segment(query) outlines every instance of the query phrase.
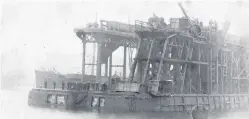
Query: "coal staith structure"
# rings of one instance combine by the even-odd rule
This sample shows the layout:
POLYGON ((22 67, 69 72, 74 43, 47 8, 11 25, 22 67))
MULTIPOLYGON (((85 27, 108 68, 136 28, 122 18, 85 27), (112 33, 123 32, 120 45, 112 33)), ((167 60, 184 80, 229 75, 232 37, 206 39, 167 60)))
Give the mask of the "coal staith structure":
POLYGON ((96 23, 88 24, 86 28, 78 28, 73 30, 82 42, 83 51, 82 60, 82 74, 61 74, 53 72, 40 71, 36 71, 36 88, 30 89, 28 104, 34 106, 63 108, 70 109, 98 109, 99 111, 126 112, 138 112, 155 111, 168 113, 171 117, 179 118, 179 116, 186 118, 205 119, 216 113, 242 109, 246 109, 249 105, 248 56, 248 39, 242 38, 236 42, 225 38, 230 23, 227 23, 225 29, 219 30, 216 21, 210 21, 208 26, 204 26, 202 22, 196 19, 194 20, 188 16, 181 4, 179 2, 179 6, 183 12, 184 17, 176 18, 171 18, 167 25, 163 18, 155 15, 149 18, 147 22, 141 21, 135 21, 134 25, 112 21, 100 20, 100 23, 96 23), (97 61, 90 64, 86 62, 86 45, 97 42, 97 61), (113 52, 120 47, 124 47, 123 58, 123 65, 112 65, 113 52), (135 57, 130 59, 132 62, 129 75, 126 73, 128 68, 127 63, 129 48, 133 48, 137 51, 135 57), (95 75, 86 75, 86 65, 91 65, 97 67, 95 75), (123 71, 122 77, 112 73, 113 67, 121 67, 123 71))

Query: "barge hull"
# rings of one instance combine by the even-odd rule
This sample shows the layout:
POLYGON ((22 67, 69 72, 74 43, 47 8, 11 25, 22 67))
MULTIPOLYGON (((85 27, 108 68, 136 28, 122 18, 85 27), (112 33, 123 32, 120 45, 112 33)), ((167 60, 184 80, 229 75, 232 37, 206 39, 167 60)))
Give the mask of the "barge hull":
POLYGON ((171 112, 184 114, 191 115, 193 111, 197 111, 202 112, 208 115, 212 113, 225 112, 233 110, 243 109, 247 109, 249 102, 249 95, 208 95, 204 94, 200 95, 192 94, 184 94, 174 95, 162 97, 150 97, 150 96, 137 93, 130 93, 98 92, 94 91, 82 92, 62 90, 50 90, 38 89, 34 89, 29 92, 29 98, 28 103, 32 106, 47 107, 51 107, 69 109, 76 109, 97 110, 103 112, 116 112, 114 113, 123 112, 171 112), (55 96, 55 100, 51 102, 51 96, 55 96), (58 100, 62 97, 65 97, 60 100, 58 100))

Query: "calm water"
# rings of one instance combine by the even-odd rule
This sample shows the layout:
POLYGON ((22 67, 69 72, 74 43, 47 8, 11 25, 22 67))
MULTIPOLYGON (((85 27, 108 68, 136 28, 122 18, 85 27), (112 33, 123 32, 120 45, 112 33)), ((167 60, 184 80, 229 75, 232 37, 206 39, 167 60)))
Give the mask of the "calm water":
MULTIPOLYGON (((160 113, 141 113, 137 114, 133 113, 125 114, 99 114, 94 112, 90 112, 78 111, 77 112, 71 111, 62 111, 54 109, 35 108, 27 105, 28 90, 26 88, 25 90, 5 91, 1 91, 1 110, 0 119, 166 119, 164 115, 160 113)), ((232 113, 225 116, 217 119, 249 119, 249 111, 247 112, 232 113)))

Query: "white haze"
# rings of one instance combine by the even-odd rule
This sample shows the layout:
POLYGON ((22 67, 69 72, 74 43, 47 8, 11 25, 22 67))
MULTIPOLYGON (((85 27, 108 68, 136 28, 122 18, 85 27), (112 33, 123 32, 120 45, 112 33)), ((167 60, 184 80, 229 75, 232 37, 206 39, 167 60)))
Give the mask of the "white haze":
MULTIPOLYGON (((97 12, 97 20, 103 19, 108 20, 112 20, 134 24, 134 20, 141 20, 146 21, 154 13, 159 16, 163 17, 168 21, 170 17, 181 17, 182 13, 176 2, 172 2, 160 1, 152 2, 138 1, 118 2, 102 1, 86 2, 78 0, 74 1, 64 0, 60 2, 52 1, 39 1, 17 0, 17 2, 7 0, 1 3, 1 39, 0 37, 1 51, 5 54, 12 53, 16 49, 20 55, 19 59, 22 59, 22 65, 16 65, 15 63, 8 61, 3 64, 10 68, 5 72, 19 68, 26 72, 30 80, 34 80, 34 69, 46 68, 44 69, 55 68, 58 72, 69 73, 74 73, 81 72, 81 59, 82 45, 80 40, 73 31, 74 28, 84 27, 86 23, 95 21, 97 12)), ((249 16, 249 3, 244 3, 240 7, 234 2, 188 2, 183 4, 191 18, 192 17, 197 17, 207 24, 210 19, 217 20, 221 28, 225 20, 230 20, 232 23, 228 33, 242 36, 249 33, 248 26, 249 16)), ((122 47, 115 52, 114 64, 122 64, 122 47)), ((88 46, 87 51, 87 57, 90 57, 92 53, 92 47, 88 46)), ((88 70, 92 70, 89 67, 88 70)))
MULTIPOLYGON (((0 52, 8 56, 3 64, 4 70, 0 73, 4 73, 18 69, 24 72, 31 83, 34 82, 34 69, 38 69, 43 68, 47 69, 54 68, 58 71, 64 73, 76 73, 81 71, 81 57, 82 47, 80 39, 74 34, 73 29, 77 27, 83 27, 86 23, 95 21, 95 13, 98 12, 98 19, 113 20, 134 24, 134 20, 142 20, 146 21, 153 13, 163 17, 167 20, 171 17, 178 17, 182 16, 182 13, 175 2, 136 2, 128 0, 130 2, 101 2, 102 0, 91 2, 83 2, 84 0, 60 0, 61 2, 56 2, 57 0, 4 0, 6 1, 0 0, 0 18, 1 22, 0 27, 0 52)), ((27 105, 29 86, 28 89, 16 91, 4 91, 0 90, 0 119, 42 119, 46 118, 73 119, 98 119, 102 117, 102 119, 113 119, 117 117, 121 119, 133 118, 140 119, 153 118, 162 119, 156 117, 157 115, 149 117, 149 115, 135 116, 133 114, 126 116, 112 115, 105 117, 93 113, 84 112, 80 113, 62 112, 56 110, 36 108, 32 108, 27 105)), ((249 4, 247 3, 240 8, 233 2, 205 2, 189 2, 183 6, 187 9, 189 15, 193 17, 197 17, 207 23, 209 19, 218 20, 220 27, 225 20, 231 20, 232 23, 228 33, 235 34, 242 36, 245 35, 249 35, 248 23, 249 19, 249 4)), ((248 119, 248 113, 232 113, 227 116, 218 119, 248 119)), ((122 47, 115 52, 114 64, 122 64, 122 47)), ((87 50, 87 57, 89 58, 92 52, 92 48, 88 45, 87 50)), ((87 70, 91 70, 89 66, 87 70)), ((86 60, 90 63, 89 59, 86 60)))

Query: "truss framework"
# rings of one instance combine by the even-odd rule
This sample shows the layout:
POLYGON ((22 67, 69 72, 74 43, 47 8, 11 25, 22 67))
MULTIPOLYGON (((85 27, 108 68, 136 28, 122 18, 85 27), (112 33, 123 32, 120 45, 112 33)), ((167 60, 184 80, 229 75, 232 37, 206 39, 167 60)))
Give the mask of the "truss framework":
POLYGON ((173 93, 190 93, 206 94, 215 93, 223 94, 242 93, 248 93, 249 88, 248 85, 249 84, 248 77, 248 66, 247 61, 248 53, 241 46, 233 44, 225 44, 228 46, 220 45, 215 45, 209 42, 198 42, 202 40, 200 39, 191 37, 187 35, 183 36, 179 32, 163 33, 168 35, 163 39, 159 36, 148 35, 144 36, 143 33, 147 33, 149 31, 143 31, 140 29, 142 31, 137 34, 140 36, 140 42, 138 46, 138 53, 136 56, 134 65, 131 73, 131 78, 137 82, 141 82, 143 84, 152 84, 150 91, 156 93, 160 92, 162 87, 159 81, 173 81, 173 93))

